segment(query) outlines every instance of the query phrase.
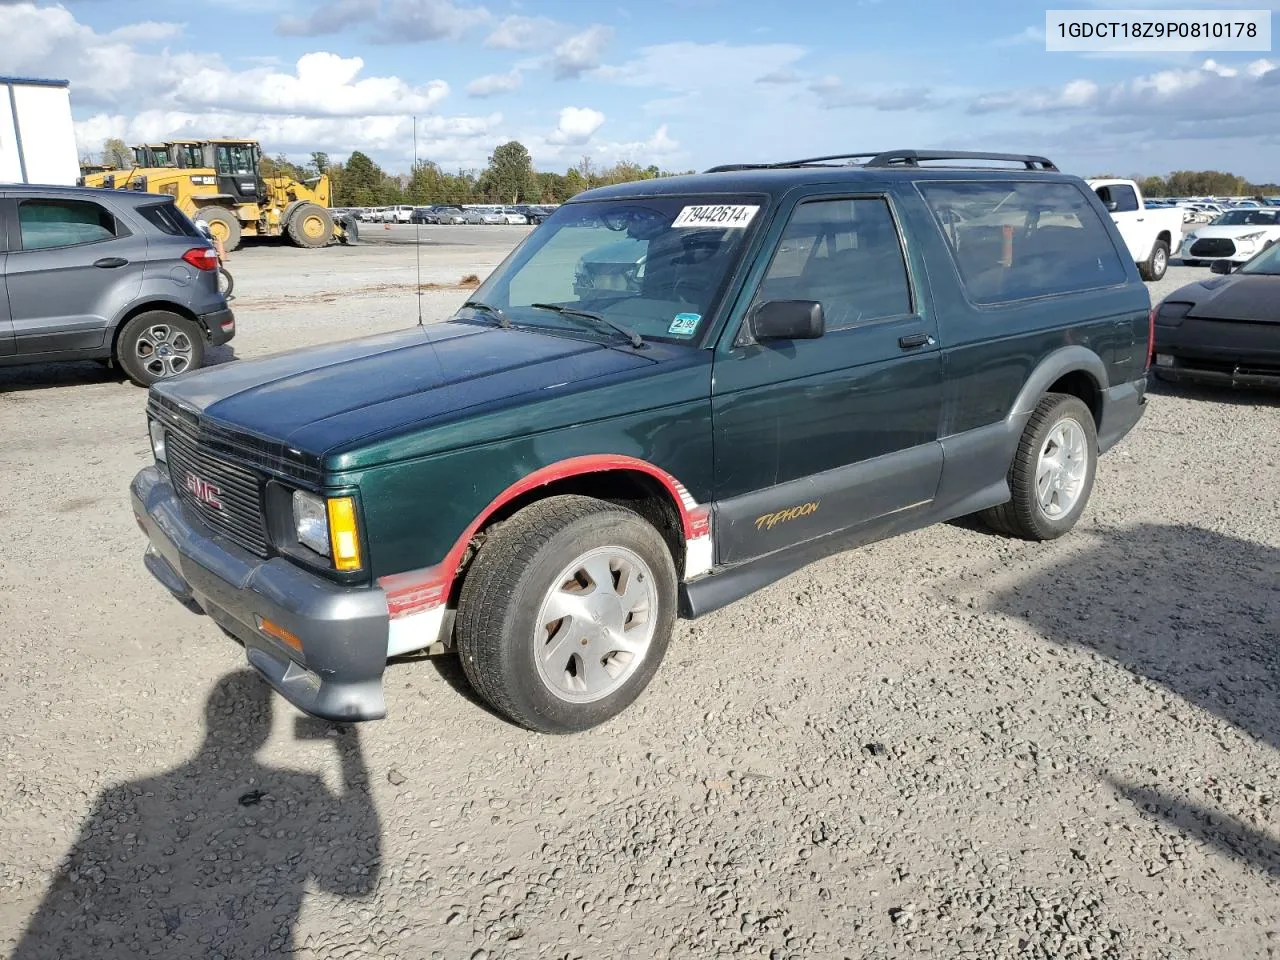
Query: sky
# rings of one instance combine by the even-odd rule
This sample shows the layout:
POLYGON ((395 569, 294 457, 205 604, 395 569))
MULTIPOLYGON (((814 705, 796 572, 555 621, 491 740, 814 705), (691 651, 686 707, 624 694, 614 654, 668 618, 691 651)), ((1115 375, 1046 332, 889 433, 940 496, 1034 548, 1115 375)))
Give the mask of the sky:
MULTIPOLYGON (((82 153, 97 153, 108 135, 133 143, 204 135, 257 138, 268 153, 301 158, 318 149, 340 158, 361 149, 392 172, 410 168, 416 117, 417 155, 449 169, 483 167, 493 146, 514 138, 527 145, 538 169, 562 171, 589 156, 596 166, 627 160, 674 170, 893 148, 946 148, 1039 153, 1080 175, 1222 168, 1258 181, 1280 181, 1280 56, 1270 53, 1136 55, 1047 53, 1044 48, 1044 7, 1011 0, 959 3, 949 0, 472 0, 205 0, 201 3, 84 0, 44 3, 0 1, 0 74, 68 79, 82 153)), ((1280 0, 1161 0, 1158 6, 1280 8, 1280 0)))

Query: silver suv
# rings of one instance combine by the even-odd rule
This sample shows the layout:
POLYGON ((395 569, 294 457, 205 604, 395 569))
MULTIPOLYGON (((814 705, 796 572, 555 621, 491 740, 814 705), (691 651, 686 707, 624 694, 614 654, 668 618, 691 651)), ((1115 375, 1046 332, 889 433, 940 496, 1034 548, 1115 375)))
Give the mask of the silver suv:
POLYGON ((0 184, 0 365, 91 359, 116 362, 134 382, 144 386, 203 365, 206 348, 228 342, 235 333, 235 319, 218 287, 216 251, 168 197, 126 191, 0 184))

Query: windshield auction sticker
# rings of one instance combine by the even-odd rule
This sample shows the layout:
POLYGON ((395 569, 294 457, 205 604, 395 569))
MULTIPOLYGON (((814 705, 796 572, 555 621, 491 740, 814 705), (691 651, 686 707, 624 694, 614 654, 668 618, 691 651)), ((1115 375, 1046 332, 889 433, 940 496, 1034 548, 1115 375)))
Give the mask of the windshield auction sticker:
POLYGON ((1047 52, 1174 52, 1271 51, 1271 10, 1194 9, 1094 10, 1047 10, 1045 34, 1047 52))
POLYGON ((749 225, 760 208, 755 205, 696 205, 684 207, 672 223, 672 228, 744 228, 749 225))

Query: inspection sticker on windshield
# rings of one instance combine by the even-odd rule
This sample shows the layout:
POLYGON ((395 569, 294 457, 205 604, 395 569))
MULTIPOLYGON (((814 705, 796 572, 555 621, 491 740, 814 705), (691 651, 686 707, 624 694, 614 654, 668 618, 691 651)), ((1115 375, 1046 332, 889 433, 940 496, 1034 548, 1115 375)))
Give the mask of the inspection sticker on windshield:
POLYGON ((759 210, 758 205, 696 205, 684 207, 672 223, 672 228, 701 228, 710 227, 733 228, 746 228, 759 210))
POLYGON ((688 337, 695 335, 699 323, 701 319, 701 315, 697 313, 679 313, 674 316, 667 333, 673 336, 688 337))

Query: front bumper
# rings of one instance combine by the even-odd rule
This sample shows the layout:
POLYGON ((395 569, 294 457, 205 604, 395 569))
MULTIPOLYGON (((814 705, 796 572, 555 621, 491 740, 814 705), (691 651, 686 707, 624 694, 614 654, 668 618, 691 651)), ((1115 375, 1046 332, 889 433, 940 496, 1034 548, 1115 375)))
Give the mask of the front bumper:
POLYGON ((1188 316, 1173 326, 1156 322, 1153 372, 1163 380, 1236 387, 1280 387, 1280 324, 1236 321, 1188 316))
POLYGON ((1179 259, 1210 263, 1216 260, 1225 260, 1235 263, 1242 263, 1250 259, 1265 246, 1265 242, 1230 240, 1230 251, 1224 245, 1216 247, 1201 247, 1200 253, 1195 252, 1196 245, 1201 241, 1184 241, 1177 255, 1179 259))
POLYGON ((154 466, 143 469, 132 482, 131 496, 135 518, 151 542, 143 560, 148 569, 181 603, 205 614, 244 645, 248 661, 276 691, 304 712, 329 720, 346 722, 377 719, 386 715, 382 680, 387 658, 389 618, 386 596, 380 588, 344 588, 307 572, 280 557, 263 561, 221 538, 200 522, 189 519, 166 475, 154 466), (301 651, 260 630, 261 618, 272 622, 300 640, 301 651))
POLYGON ((235 334, 235 320, 233 312, 229 307, 224 309, 200 315, 199 319, 209 333, 210 343, 215 346, 224 344, 232 339, 235 334))

